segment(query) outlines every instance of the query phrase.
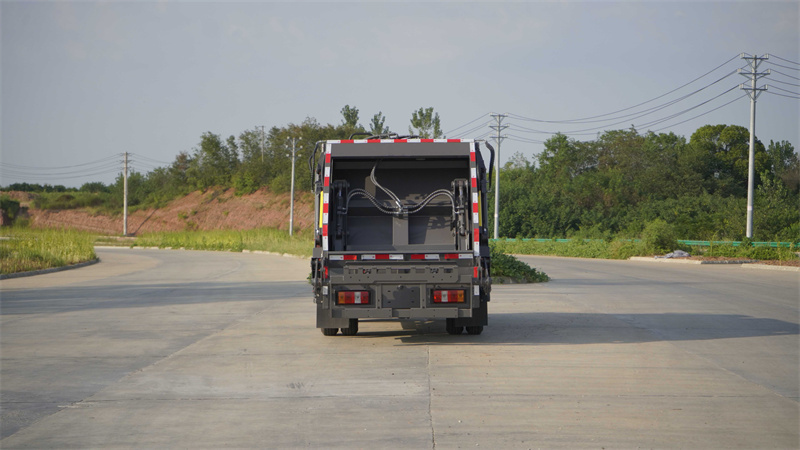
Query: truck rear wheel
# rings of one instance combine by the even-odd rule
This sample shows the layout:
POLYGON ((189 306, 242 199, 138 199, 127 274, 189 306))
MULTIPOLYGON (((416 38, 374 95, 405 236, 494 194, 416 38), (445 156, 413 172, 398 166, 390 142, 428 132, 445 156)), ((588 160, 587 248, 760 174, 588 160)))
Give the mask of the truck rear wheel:
POLYGON ((466 329, 468 335, 479 335, 481 334, 483 330, 483 326, 467 326, 466 329))
POLYGON ((338 328, 322 328, 322 333, 326 336, 336 336, 339 330, 338 328))
POLYGON ((447 320, 446 318, 446 330, 448 334, 453 335, 458 335, 462 334, 464 327, 462 326, 456 326, 455 323, 455 319, 448 318, 447 320))
POLYGON ((347 336, 353 336, 357 334, 358 332, 358 319, 349 319, 349 326, 346 328, 341 328, 342 335, 347 336))

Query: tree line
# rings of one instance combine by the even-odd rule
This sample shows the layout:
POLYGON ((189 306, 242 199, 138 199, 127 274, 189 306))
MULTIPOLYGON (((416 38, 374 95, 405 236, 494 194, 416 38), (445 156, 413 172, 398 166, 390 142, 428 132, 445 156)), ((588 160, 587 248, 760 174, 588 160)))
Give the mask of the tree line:
MULTIPOLYGON (((687 239, 742 239, 745 227, 749 139, 748 129, 734 125, 703 125, 689 139, 670 133, 641 133, 635 129, 606 131, 591 141, 579 141, 558 133, 547 140, 541 153, 531 161, 517 153, 500 171, 500 234, 505 237, 544 238, 577 237, 591 238, 638 237, 648 224, 660 219, 673 226, 677 235, 687 239)), ((341 110, 342 120, 338 125, 322 125, 314 118, 264 131, 253 129, 226 138, 211 132, 203 133, 197 146, 191 152, 181 151, 171 164, 146 173, 132 172, 129 176, 129 205, 156 207, 190 192, 215 187, 234 188, 237 194, 248 194, 265 187, 276 193, 290 190, 291 158, 290 139, 296 139, 296 190, 311 190, 311 177, 307 162, 317 140, 348 139, 353 133, 391 134, 381 111, 373 115, 366 127, 359 123, 359 109, 346 104, 341 110)), ((798 240, 800 233, 800 162, 793 146, 786 141, 764 143, 755 140, 755 203, 754 226, 756 240, 798 240)), ((407 133, 427 138, 443 138, 438 114, 431 108, 413 111, 407 133)), ((121 174, 113 184, 87 183, 78 190, 102 194, 106 199, 106 207, 121 209, 123 183, 121 174)), ((9 185, 5 190, 64 192, 64 187, 23 184, 9 185)))
MULTIPOLYGON (((313 118, 306 118, 302 123, 270 128, 264 132, 256 128, 225 138, 210 131, 202 134, 199 143, 191 152, 181 151, 171 164, 145 173, 133 171, 128 176, 128 206, 161 206, 173 199, 197 190, 205 190, 212 187, 234 188, 239 195, 249 194, 265 187, 274 192, 287 192, 291 184, 291 152, 290 139, 296 139, 296 190, 311 190, 311 177, 307 162, 317 140, 347 139, 354 133, 385 135, 392 133, 382 112, 375 113, 366 127, 359 123, 359 109, 346 104, 341 110, 342 122, 336 125, 329 124, 323 125, 313 118)), ((439 115, 429 106, 412 112, 407 134, 425 138, 442 138, 439 115)), ((122 207, 123 178, 121 173, 113 184, 107 185, 97 182, 83 184, 77 191, 104 195, 105 210, 122 207)), ((65 193, 72 190, 60 185, 55 186, 24 183, 8 185, 4 190, 65 193)), ((69 204, 80 205, 85 203, 73 201, 69 204)))
MULTIPOLYGON (((561 134, 555 135, 546 141, 544 150, 533 162, 517 154, 501 171, 500 192, 500 234, 509 237, 578 237, 589 238, 638 237, 649 223, 660 220, 670 224, 683 239, 742 239, 745 232, 749 142, 749 130, 737 125, 706 125, 696 130, 689 140, 671 133, 641 133, 634 129, 607 131, 591 141, 577 141, 561 134)), ((768 147, 756 139, 755 157, 754 239, 796 241, 800 236, 800 163, 792 145, 786 141, 770 141, 768 147)))

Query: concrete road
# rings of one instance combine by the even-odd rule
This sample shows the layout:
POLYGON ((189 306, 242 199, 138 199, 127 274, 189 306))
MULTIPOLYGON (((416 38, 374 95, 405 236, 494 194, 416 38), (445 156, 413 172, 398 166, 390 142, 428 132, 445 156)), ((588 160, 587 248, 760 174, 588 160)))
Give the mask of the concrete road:
POLYGON ((326 337, 314 328, 314 306, 309 297, 307 261, 266 255, 119 249, 98 251, 102 263, 82 269, 2 282, 0 294, 0 399, 2 403, 2 448, 237 447, 470 448, 798 448, 800 342, 798 273, 749 270, 736 266, 690 266, 536 257, 522 258, 555 278, 547 284, 495 286, 489 324, 481 336, 447 336, 443 323, 363 322, 358 337, 326 337))

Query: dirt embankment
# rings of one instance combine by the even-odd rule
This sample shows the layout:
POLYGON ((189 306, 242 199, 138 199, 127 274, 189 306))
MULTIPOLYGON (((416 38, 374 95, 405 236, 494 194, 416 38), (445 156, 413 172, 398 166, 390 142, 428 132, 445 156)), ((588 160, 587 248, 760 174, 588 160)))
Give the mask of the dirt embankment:
MULTIPOLYGON (((182 198, 174 200, 164 207, 156 209, 140 209, 128 214, 128 233, 134 235, 148 232, 167 231, 199 230, 272 228, 285 229, 289 228, 290 200, 289 192, 278 194, 262 189, 250 195, 236 196, 233 189, 210 189, 205 192, 194 192, 182 198)), ((95 214, 88 210, 38 210, 31 207, 27 210, 33 227, 66 227, 107 234, 123 234, 123 217, 121 213, 114 216, 95 214)), ((313 207, 314 197, 309 193, 295 193, 294 226, 296 230, 312 227, 314 218, 313 207)), ((7 193, 23 202, 30 202, 32 198, 29 193, 7 193)))

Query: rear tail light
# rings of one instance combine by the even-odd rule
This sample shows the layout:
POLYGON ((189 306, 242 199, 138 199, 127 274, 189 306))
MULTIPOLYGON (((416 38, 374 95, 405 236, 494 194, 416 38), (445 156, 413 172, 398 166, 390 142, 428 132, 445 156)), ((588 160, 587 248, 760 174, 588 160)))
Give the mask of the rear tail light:
POLYGON ((369 291, 338 291, 337 294, 337 304, 341 305, 354 304, 370 304, 370 298, 369 291))
POLYGON ((463 303, 465 296, 463 290, 433 290, 433 303, 463 303))

